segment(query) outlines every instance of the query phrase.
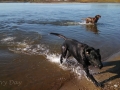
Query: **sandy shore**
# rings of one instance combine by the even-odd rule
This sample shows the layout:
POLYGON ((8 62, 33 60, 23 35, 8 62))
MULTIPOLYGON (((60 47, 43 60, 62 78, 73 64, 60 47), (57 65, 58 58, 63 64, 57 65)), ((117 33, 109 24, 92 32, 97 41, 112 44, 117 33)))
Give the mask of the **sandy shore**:
POLYGON ((109 57, 104 63, 103 61, 104 67, 99 71, 100 73, 96 75, 93 76, 95 77, 97 81, 101 82, 105 85, 104 86, 103 88, 97 87, 91 82, 92 81, 87 80, 87 78, 83 76, 83 77, 82 79, 74 78, 72 79, 68 82, 63 85, 60 89, 61 90, 120 90, 120 52, 116 54, 111 56, 112 57, 109 57))
POLYGON ((80 78, 75 74, 68 71, 62 69, 56 64, 46 61, 44 57, 33 55, 34 56, 24 55, 19 56, 10 52, 9 52, 9 57, 5 57, 8 53, 2 53, 4 54, 0 56, 0 64, 1 62, 0 71, 0 90, 120 90, 120 52, 112 56, 103 62, 104 66, 101 70, 95 69, 91 69, 94 71, 96 71, 100 73, 98 74, 94 74, 94 78, 95 77, 97 81, 101 82, 105 85, 104 86, 103 88, 97 87, 90 81, 84 76, 83 76, 80 78), (9 59, 9 63, 8 61, 9 59), (2 64, 3 63, 5 64, 2 64))

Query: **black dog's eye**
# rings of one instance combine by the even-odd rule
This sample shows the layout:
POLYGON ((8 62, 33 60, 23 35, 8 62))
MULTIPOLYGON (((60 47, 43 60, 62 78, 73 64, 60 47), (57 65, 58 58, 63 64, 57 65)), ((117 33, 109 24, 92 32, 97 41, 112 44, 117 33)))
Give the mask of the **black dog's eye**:
POLYGON ((91 58, 97 59, 97 56, 95 55, 91 58))

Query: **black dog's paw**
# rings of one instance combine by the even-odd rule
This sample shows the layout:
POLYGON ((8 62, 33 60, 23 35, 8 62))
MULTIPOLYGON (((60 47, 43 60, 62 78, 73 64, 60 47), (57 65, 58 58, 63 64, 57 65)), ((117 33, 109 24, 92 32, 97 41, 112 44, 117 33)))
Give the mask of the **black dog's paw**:
POLYGON ((105 86, 101 83, 96 83, 96 86, 99 87, 103 87, 105 86))

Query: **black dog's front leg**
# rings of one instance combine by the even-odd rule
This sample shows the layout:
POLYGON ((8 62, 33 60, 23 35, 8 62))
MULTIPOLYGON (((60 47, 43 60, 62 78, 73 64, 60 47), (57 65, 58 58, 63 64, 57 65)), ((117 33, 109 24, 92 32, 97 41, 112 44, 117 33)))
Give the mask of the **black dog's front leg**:
POLYGON ((93 76, 89 73, 88 67, 84 67, 85 73, 86 71, 86 76, 90 79, 91 79, 93 83, 97 86, 102 87, 102 84, 97 82, 93 76))

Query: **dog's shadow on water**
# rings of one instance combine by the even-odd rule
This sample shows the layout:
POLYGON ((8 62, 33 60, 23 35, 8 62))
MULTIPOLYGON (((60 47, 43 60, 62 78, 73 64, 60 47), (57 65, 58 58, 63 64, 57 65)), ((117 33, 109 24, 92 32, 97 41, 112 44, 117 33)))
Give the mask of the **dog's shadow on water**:
POLYGON ((107 71, 100 72, 100 74, 107 73, 112 73, 117 75, 110 77, 107 79, 101 82, 101 83, 105 83, 111 81, 115 79, 120 78, 120 60, 116 60, 118 61, 114 61, 106 62, 104 63, 104 67, 110 66, 113 67, 106 70, 107 71))

